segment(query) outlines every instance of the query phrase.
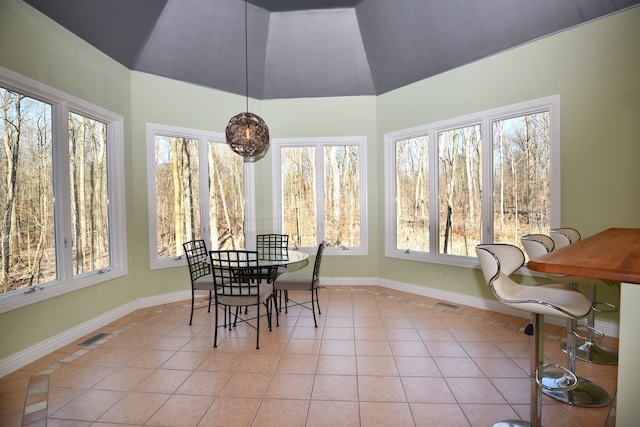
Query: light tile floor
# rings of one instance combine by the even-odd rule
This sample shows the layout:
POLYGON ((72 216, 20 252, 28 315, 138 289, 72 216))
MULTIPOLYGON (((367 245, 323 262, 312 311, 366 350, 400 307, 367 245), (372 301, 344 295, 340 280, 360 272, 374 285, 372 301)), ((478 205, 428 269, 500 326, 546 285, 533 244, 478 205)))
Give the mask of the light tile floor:
MULTIPOLYGON (((260 350, 255 350, 255 330, 244 324, 225 332, 217 350, 213 348, 213 314, 203 309, 196 310, 192 327, 188 323, 190 305, 183 302, 139 310, 48 356, 0 379, 0 426, 98 427, 117 426, 362 426, 488 426, 503 419, 529 418, 529 337, 522 332, 528 320, 464 306, 455 306, 432 299, 378 287, 329 287, 320 291, 322 314, 315 329, 310 311, 295 307, 280 315, 280 326, 269 332, 263 320, 260 350), (89 346, 80 343, 100 332, 108 335, 89 346)), ((602 426, 611 424, 612 407, 584 408, 565 404, 543 397, 543 420, 545 427, 602 426)), ((600 384, 614 396, 618 367, 577 362, 577 373, 600 384)), ((546 361, 564 364, 565 356, 559 348, 565 329, 547 324, 545 345, 546 361)), ((617 340, 606 338, 605 345, 617 349, 617 340)))

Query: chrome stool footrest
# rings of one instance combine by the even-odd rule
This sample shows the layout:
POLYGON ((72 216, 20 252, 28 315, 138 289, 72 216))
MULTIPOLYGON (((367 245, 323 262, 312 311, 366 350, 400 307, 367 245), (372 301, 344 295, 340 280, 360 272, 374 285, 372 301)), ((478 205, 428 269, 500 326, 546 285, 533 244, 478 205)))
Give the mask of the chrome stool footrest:
POLYGON ((536 380, 538 384, 543 390, 564 392, 573 390, 578 387, 579 383, 577 376, 570 370, 558 364, 544 364, 541 371, 536 371, 536 380), (560 371, 562 375, 558 377, 556 381, 548 382, 550 381, 543 381, 549 376, 545 377, 545 371, 551 370, 548 368, 554 368, 560 371))
POLYGON ((592 308, 595 312, 602 313, 612 313, 618 311, 618 307, 615 305, 611 303, 603 302, 596 302, 592 304, 592 308))
POLYGON ((605 336, 604 332, 594 327, 587 325, 578 325, 576 329, 573 330, 573 335, 577 338, 584 341, 598 342, 599 343, 605 336), (586 335, 581 335, 580 330, 586 330, 586 335))

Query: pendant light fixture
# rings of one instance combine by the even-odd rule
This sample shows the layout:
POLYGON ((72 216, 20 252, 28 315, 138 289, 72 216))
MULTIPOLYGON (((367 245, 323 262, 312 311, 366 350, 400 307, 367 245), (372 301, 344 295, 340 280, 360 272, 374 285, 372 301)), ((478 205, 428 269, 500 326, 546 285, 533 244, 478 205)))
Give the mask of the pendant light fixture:
POLYGON ((243 112, 231 118, 226 128, 225 134, 227 143, 233 151, 243 157, 245 162, 253 162, 262 157, 269 147, 269 130, 263 119, 256 115, 248 111, 249 94, 248 57, 248 34, 247 11, 247 0, 245 0, 244 5, 245 43, 245 78, 246 100, 246 112, 243 112))

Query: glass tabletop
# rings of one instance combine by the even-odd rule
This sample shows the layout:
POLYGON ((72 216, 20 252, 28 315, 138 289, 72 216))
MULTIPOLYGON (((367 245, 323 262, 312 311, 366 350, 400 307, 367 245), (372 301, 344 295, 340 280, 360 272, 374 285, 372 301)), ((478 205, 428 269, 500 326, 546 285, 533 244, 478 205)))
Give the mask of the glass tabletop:
MULTIPOLYGON (((258 263, 260 267, 286 267, 288 271, 292 271, 300 269, 306 266, 308 263, 309 254, 301 251, 291 250, 286 253, 275 256, 271 255, 268 259, 263 257, 258 252, 258 263)), ((203 261, 208 264, 211 262, 209 257, 203 258, 203 261)))
POLYGON ((267 259, 261 257, 260 253, 258 254, 259 264, 260 266, 273 267, 282 266, 287 267, 287 270, 296 270, 302 268, 308 264, 309 254, 295 250, 291 250, 284 254, 276 256, 272 256, 267 259))

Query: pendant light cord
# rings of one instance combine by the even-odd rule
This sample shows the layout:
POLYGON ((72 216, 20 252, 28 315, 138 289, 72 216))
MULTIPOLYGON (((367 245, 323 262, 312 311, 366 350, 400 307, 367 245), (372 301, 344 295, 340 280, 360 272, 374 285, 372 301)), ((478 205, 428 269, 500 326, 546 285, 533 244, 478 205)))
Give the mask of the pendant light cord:
POLYGON ((244 13, 245 38, 245 78, 246 100, 246 112, 249 113, 248 104, 249 93, 248 92, 249 88, 248 65, 248 35, 247 0, 245 0, 244 4, 245 8, 244 13))

